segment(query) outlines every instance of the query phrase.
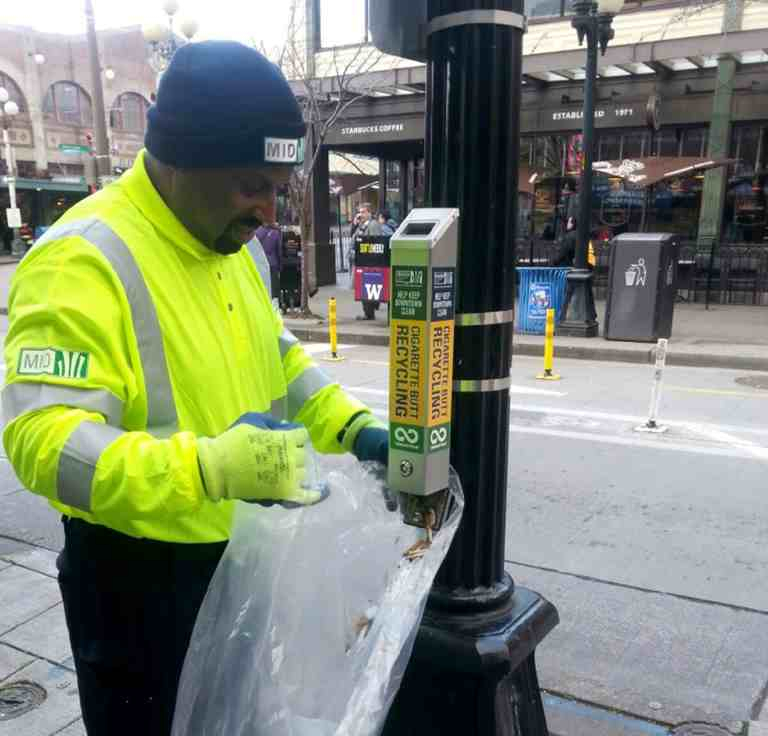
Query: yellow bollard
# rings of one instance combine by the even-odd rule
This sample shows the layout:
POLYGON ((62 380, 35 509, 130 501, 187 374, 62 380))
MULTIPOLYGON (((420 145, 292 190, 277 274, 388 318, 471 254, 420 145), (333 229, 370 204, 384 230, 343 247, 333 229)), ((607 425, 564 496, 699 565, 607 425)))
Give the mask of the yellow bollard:
POLYGON ((561 376, 553 372, 554 346, 555 318, 555 309, 548 309, 546 313, 545 342, 544 371, 535 377, 540 380, 560 380, 561 376))
POLYGON ((323 358, 324 360, 334 362, 342 361, 344 359, 338 355, 337 330, 337 322, 336 299, 332 297, 329 300, 328 307, 329 329, 330 347, 331 353, 330 357, 323 358))

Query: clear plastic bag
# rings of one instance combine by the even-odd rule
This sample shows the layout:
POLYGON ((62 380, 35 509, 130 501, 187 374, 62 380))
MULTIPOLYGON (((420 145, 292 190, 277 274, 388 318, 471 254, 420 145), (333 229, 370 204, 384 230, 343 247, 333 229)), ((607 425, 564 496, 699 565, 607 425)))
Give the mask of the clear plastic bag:
POLYGON ((452 511, 423 557, 412 562, 404 558, 405 551, 424 538, 424 531, 404 525, 399 511, 387 511, 381 479, 350 457, 317 456, 314 471, 328 487, 331 495, 317 506, 291 510, 239 504, 230 543, 216 572, 200 612, 184 666, 177 701, 172 736, 373 736, 381 730, 405 670, 432 582, 446 554, 461 517, 463 499, 458 478, 451 476, 452 511))

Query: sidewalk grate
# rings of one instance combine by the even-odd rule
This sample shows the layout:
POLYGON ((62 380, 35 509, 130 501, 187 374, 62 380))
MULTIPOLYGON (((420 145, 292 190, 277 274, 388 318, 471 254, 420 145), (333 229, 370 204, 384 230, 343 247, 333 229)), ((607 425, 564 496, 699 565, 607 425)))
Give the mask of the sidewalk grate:
POLYGON ((730 731, 720 726, 702 722, 691 722, 682 724, 671 731, 671 736, 732 736, 730 731))
POLYGON ((38 707, 45 701, 47 694, 43 687, 31 681, 17 681, 0 687, 0 721, 7 721, 18 717, 38 707))

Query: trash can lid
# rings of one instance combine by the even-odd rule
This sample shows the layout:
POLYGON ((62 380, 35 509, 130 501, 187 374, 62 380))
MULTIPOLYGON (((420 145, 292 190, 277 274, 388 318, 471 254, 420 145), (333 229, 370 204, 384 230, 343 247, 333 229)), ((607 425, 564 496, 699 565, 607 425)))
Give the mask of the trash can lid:
POLYGON ((674 233, 657 233, 635 232, 627 232, 614 237, 612 242, 652 243, 667 242, 675 240, 679 240, 679 235, 674 233))

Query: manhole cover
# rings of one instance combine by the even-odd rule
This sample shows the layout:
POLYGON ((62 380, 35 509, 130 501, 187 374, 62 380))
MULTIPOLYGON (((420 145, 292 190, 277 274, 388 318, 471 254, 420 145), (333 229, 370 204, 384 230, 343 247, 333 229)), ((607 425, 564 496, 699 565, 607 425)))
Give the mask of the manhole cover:
POLYGON ((6 721, 18 717, 42 704, 47 696, 45 689, 36 683, 28 681, 18 681, 0 687, 0 721, 6 721))
POLYGON ((768 375, 751 375, 740 377, 735 379, 735 383, 745 386, 757 389, 768 390, 768 375))
POLYGON ((674 736, 731 736, 729 731, 720 726, 707 723, 695 722, 691 722, 680 725, 673 729, 671 733, 674 736))

